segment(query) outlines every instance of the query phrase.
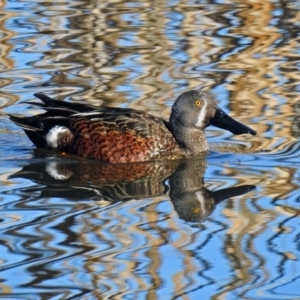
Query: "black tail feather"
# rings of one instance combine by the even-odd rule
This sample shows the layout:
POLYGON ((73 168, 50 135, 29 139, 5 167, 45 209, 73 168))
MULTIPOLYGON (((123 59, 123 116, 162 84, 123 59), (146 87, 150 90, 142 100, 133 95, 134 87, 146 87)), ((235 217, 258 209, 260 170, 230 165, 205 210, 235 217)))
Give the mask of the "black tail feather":
POLYGON ((33 117, 19 117, 12 115, 9 114, 9 119, 14 123, 22 128, 23 130, 28 131, 41 131, 44 129, 40 126, 41 124, 37 122, 33 122, 33 117))
POLYGON ((54 99, 42 93, 35 93, 34 96, 41 100, 47 105, 51 106, 52 103, 55 102, 53 103, 57 102, 61 102, 59 101, 54 99))
POLYGON ((47 144, 45 138, 45 134, 43 130, 43 124, 40 122, 34 117, 19 117, 11 115, 9 115, 9 119, 14 123, 23 129, 26 134, 35 146, 43 148, 47 147, 47 144))
POLYGON ((71 114, 89 112, 94 110, 98 108, 97 107, 92 105, 78 103, 74 103, 57 100, 54 99, 42 93, 35 93, 34 95, 38 98, 46 105, 42 105, 45 110, 50 111, 49 107, 50 108, 62 109, 64 111, 63 115, 67 115, 67 112, 69 112, 68 116, 69 115, 71 114))

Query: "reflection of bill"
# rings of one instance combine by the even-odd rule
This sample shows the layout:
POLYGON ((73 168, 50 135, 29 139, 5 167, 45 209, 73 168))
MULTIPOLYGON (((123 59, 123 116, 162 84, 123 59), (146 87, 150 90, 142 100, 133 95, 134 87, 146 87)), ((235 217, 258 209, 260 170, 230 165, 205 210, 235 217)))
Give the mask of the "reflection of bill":
POLYGON ((181 219, 191 222, 200 222, 210 215, 218 203, 231 197, 242 195, 254 189, 254 185, 244 185, 223 189, 216 191, 211 191, 205 187, 203 178, 206 167, 206 160, 203 159, 191 160, 128 164, 104 164, 93 161, 77 161, 65 159, 61 160, 54 160, 52 159, 50 163, 45 160, 39 162, 35 161, 23 167, 22 170, 9 177, 12 178, 27 178, 41 185, 42 193, 39 197, 61 197, 69 199, 80 199, 84 198, 109 200, 113 202, 134 199, 140 199, 156 197, 165 194, 169 189, 169 195, 176 211, 181 219))

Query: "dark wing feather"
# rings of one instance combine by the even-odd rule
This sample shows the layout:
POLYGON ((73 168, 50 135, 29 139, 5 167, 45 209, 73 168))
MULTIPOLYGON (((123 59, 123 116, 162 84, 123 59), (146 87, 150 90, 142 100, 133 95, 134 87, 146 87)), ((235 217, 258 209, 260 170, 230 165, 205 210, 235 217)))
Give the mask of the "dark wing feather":
MULTIPOLYGON (((43 107, 43 109, 51 111, 50 110, 50 108, 64 109, 70 111, 72 114, 80 112, 88 112, 97 109, 97 107, 92 105, 87 104, 75 103, 68 102, 56 100, 44 94, 40 93, 36 93, 35 96, 41 100, 44 104, 42 104, 38 105, 43 107)), ((35 104, 37 103, 32 103, 35 104)))
MULTIPOLYGON (((60 115, 61 116, 69 116, 74 114, 78 114, 78 116, 83 117, 89 117, 89 113, 91 113, 91 116, 98 113, 100 114, 113 115, 117 114, 124 113, 128 114, 138 112, 136 110, 128 108, 107 107, 103 106, 96 106, 88 104, 78 103, 74 103, 56 100, 42 93, 36 93, 35 96, 40 99, 44 103, 32 102, 24 102, 26 103, 33 104, 41 107, 49 113, 49 115, 54 116, 60 115)), ((140 113, 145 113, 141 111, 138 111, 140 113)))

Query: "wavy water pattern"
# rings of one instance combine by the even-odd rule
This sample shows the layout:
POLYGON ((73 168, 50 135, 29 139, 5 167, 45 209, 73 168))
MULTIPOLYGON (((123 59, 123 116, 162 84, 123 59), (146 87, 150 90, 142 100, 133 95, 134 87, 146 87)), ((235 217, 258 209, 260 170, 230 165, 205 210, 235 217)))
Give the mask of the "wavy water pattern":
POLYGON ((299 73, 299 26, 300 6, 297 0, 255 0, 147 1, 24 1, 7 0, 0 3, 0 209, 0 299, 275 299, 299 299, 299 248, 300 180, 299 157, 300 150, 299 103, 300 78, 299 73), (51 151, 35 150, 22 131, 8 121, 7 113, 32 115, 39 111, 23 101, 33 100, 33 93, 43 92, 60 100, 141 109, 167 119, 174 100, 184 89, 210 87, 220 107, 240 121, 258 131, 257 136, 236 136, 211 126, 206 130, 211 151, 207 156, 190 160, 111 167, 92 162, 66 157, 51 151))
POLYGON ((55 286, 59 277, 59 289, 55 289, 54 295, 61 297, 85 297, 89 299, 100 297, 130 297, 177 298, 185 295, 192 299, 197 297, 199 292, 204 295, 225 295, 237 297, 256 297, 255 290, 274 298, 274 284, 282 294, 288 284, 293 286, 294 276, 298 271, 297 265, 291 265, 298 257, 297 229, 299 211, 297 171, 291 167, 279 168, 267 171, 264 167, 252 169, 253 161, 260 159, 250 159, 241 165, 235 163, 236 156, 215 156, 210 161, 210 165, 205 172, 205 187, 212 191, 244 184, 256 185, 256 190, 245 195, 226 200, 215 207, 212 213, 201 225, 183 221, 167 195, 152 198, 114 203, 100 198, 90 199, 77 192, 66 197, 63 191, 70 186, 58 179, 50 184, 44 175, 37 175, 41 168, 24 169, 23 173, 16 173, 14 181, 19 185, 15 188, 2 189, 2 195, 7 200, 2 203, 1 210, 6 212, 6 218, 2 220, 2 252, 6 259, 2 263, 2 275, 7 286, 26 295, 26 288, 30 286, 30 293, 43 295, 43 288, 47 296, 51 295, 51 286, 55 286), (14 271, 23 274, 17 285, 12 275, 14 271), (28 175, 32 173, 31 184, 28 184, 28 175), (276 187, 279 181, 286 188, 276 187), (272 276, 270 272, 273 268, 278 269, 272 276), (283 277, 290 279, 281 284, 283 277))

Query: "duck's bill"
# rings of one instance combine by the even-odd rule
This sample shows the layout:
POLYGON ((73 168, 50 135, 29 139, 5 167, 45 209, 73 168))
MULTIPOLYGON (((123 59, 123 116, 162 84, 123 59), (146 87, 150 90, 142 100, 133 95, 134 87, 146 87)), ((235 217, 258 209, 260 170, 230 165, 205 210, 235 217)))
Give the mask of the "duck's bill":
POLYGON ((247 134, 256 135, 256 131, 241 123, 235 120, 224 112, 224 111, 218 108, 216 110, 215 116, 210 121, 210 125, 227 130, 236 135, 243 134, 247 134))
POLYGON ((240 186, 222 189, 217 191, 211 192, 211 196, 213 197, 216 204, 217 204, 225 200, 233 197, 240 196, 249 192, 257 188, 253 185, 242 185, 240 186))

